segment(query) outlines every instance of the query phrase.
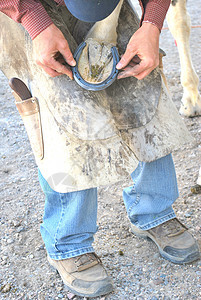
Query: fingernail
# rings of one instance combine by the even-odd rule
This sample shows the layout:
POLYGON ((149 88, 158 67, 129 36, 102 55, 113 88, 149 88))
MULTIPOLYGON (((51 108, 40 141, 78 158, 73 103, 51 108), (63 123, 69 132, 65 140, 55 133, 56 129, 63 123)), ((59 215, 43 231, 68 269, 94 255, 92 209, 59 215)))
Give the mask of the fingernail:
POLYGON ((118 79, 122 79, 124 77, 122 75, 118 75, 117 78, 118 79))
POLYGON ((121 62, 119 62, 116 66, 117 69, 121 69, 123 66, 121 62))
POLYGON ((73 76, 68 74, 69 75, 65 74, 72 80, 74 79, 73 76))
POLYGON ((76 65, 76 61, 74 60, 71 61, 72 66, 75 66, 76 65))

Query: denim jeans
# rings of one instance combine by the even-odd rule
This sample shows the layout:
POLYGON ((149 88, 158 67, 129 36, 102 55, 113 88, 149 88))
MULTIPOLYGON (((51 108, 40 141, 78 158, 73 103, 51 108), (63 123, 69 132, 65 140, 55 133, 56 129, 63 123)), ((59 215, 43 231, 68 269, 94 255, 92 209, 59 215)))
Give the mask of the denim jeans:
MULTIPOLYGON (((46 197, 45 204, 45 208, 43 222, 41 226, 41 233, 49 256, 53 259, 57 260, 64 259, 80 255, 85 253, 94 252, 92 245, 93 241, 93 237, 97 230, 96 222, 97 216, 97 188, 93 188, 85 190, 67 193, 59 193, 52 190, 39 171, 39 180, 46 197)), ((147 230, 175 217, 172 205, 178 196, 178 192, 177 183, 174 165, 171 154, 150 163, 140 162, 135 171, 131 174, 134 184, 130 187, 125 188, 123 192, 123 197, 128 216, 132 223, 141 229, 147 230)))

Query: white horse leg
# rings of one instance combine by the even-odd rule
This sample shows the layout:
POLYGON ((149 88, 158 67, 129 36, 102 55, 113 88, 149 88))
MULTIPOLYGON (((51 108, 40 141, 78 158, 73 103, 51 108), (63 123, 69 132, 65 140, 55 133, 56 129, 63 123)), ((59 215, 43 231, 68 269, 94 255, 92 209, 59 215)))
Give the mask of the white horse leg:
POLYGON ((179 53, 181 68, 181 83, 183 87, 183 93, 182 102, 180 110, 181 114, 188 117, 197 115, 201 115, 201 97, 198 90, 199 79, 194 69, 191 58, 190 51, 189 41, 190 31, 190 17, 187 12, 186 7, 186 0, 175 0, 176 4, 171 4, 167 16, 168 25, 171 32, 176 41, 179 53))
POLYGON ((200 168, 198 177, 197 182, 197 184, 191 187, 191 192, 194 194, 201 194, 201 168, 200 168))
POLYGON ((117 42, 117 29, 119 16, 123 2, 123 0, 121 0, 113 12, 106 18, 100 21, 95 23, 88 33, 85 38, 86 45, 83 50, 79 58, 78 65, 78 69, 81 76, 85 81, 92 83, 100 83, 107 79, 111 73, 113 68, 113 60, 111 57, 111 47, 116 46, 117 42))
POLYGON ((201 186, 201 169, 200 167, 198 179, 197 180, 197 184, 201 186))
POLYGON ((87 35, 86 39, 89 38, 91 38, 96 40, 99 42, 112 43, 110 44, 116 45, 117 41, 117 34, 116 30, 118 23, 119 16, 123 2, 123 0, 120 0, 120 1, 116 8, 115 9, 108 17, 101 21, 97 22, 96 22, 87 35))

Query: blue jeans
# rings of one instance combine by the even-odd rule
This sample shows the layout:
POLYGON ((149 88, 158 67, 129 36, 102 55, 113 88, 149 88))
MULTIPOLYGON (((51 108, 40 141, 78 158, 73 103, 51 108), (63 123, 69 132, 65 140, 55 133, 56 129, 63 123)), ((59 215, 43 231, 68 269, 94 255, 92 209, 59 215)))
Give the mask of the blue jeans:
MULTIPOLYGON (((93 241, 93 237, 97 230, 96 222, 97 216, 97 188, 93 188, 85 190, 67 193, 59 193, 52 190, 39 171, 39 180, 46 197, 44 217, 41 227, 41 231, 42 237, 45 243, 48 254, 51 258, 57 260, 64 259, 80 255, 85 253, 94 252, 92 245, 93 241)), ((131 175, 134 183, 133 186, 125 188, 123 192, 123 197, 128 216, 132 223, 141 229, 147 230, 175 217, 172 205, 178 196, 178 192, 177 183, 174 165, 171 154, 150 163, 140 162, 137 168, 131 175)))

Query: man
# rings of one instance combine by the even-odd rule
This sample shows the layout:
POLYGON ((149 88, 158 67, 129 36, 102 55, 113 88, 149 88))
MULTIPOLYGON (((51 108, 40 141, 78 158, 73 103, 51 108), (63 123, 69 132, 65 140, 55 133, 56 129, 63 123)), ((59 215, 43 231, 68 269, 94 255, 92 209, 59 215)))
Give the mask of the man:
MULTIPOLYGON (((97 199, 97 189, 93 188, 65 193, 61 193, 52 189, 43 175, 39 171, 39 180, 46 197, 45 212, 41 232, 48 254, 48 260, 59 272, 64 282, 71 291, 78 295, 92 297, 103 295, 112 291, 112 284, 100 260, 95 254, 92 246, 93 236, 96 231, 97 199)), ((124 190, 123 197, 133 232, 140 235, 149 237, 156 243, 162 256, 175 263, 185 263, 193 261, 199 258, 199 250, 196 242, 186 229, 176 218, 172 205, 178 196, 178 192, 174 165, 170 154, 149 163, 141 161, 137 168, 132 174, 134 185, 124 190)), ((67 42, 59 29, 55 26, 43 7, 38 1, 19 1, 1 1, 0 9, 14 20, 22 23, 29 33, 33 41, 33 46, 35 50, 37 63, 43 68, 46 73, 53 77, 65 74, 72 79, 72 73, 69 67, 58 62, 55 58, 55 54, 61 53, 69 66, 74 66, 75 62, 67 42)), ((142 79, 148 75, 158 64, 159 38, 160 32, 170 1, 166 0, 140 1, 143 12, 143 18, 141 26, 132 36, 125 52, 117 66, 121 71, 118 76, 119 79, 131 76, 142 79), (136 54, 141 59, 139 64, 131 63, 136 54)), ((77 1, 69 0, 64 2, 70 12, 76 17, 84 21, 93 22, 107 17, 118 5, 119 1, 106 1, 83 0, 77 1)), ((64 4, 63 1, 55 1, 60 5, 64 4)))

